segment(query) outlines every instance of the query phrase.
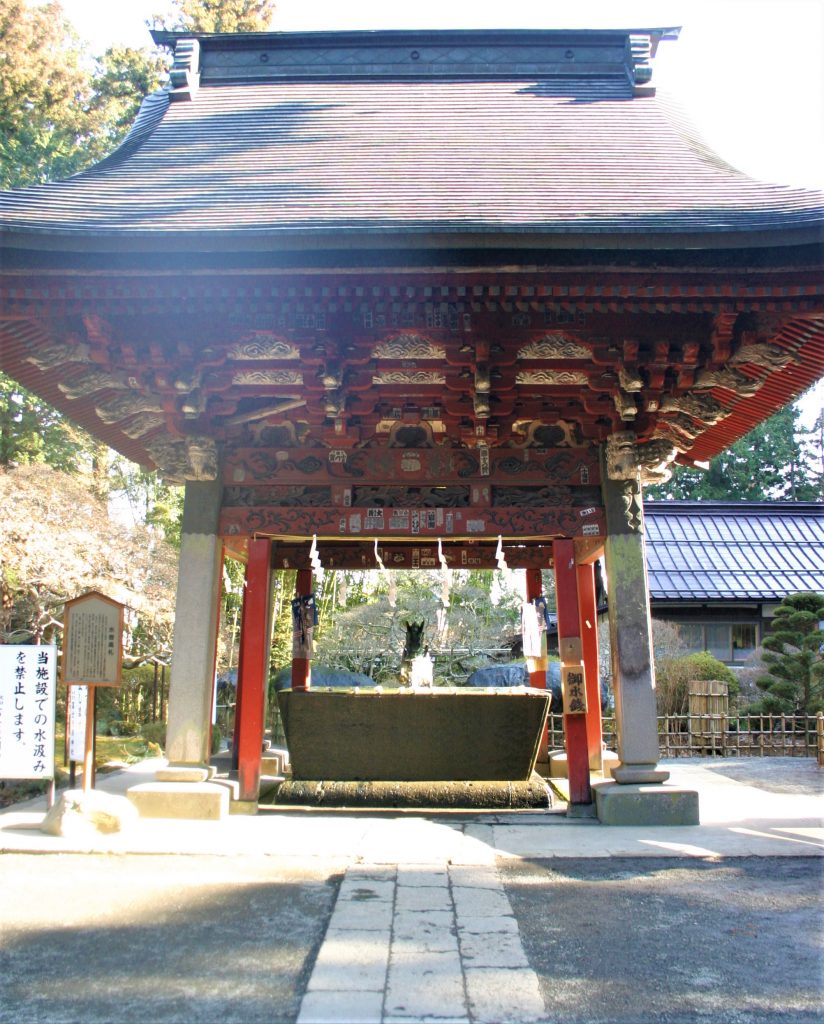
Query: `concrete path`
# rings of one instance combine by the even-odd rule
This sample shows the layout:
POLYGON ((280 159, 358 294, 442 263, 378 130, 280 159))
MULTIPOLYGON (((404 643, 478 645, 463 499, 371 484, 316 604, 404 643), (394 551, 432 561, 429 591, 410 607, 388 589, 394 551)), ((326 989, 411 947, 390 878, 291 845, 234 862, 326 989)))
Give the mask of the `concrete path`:
MULTIPOLYGON (((0 920, 7 938, 0 965, 8 982, 0 991, 0 1021, 258 1021, 279 1024, 454 1022, 465 1024, 593 1024, 602 1022, 800 1024, 819 1020, 824 967, 820 904, 824 863, 824 773, 811 760, 701 760, 669 762, 675 784, 699 789, 702 825, 689 828, 613 828, 547 811, 484 814, 273 809, 217 822, 142 820, 129 833, 76 842, 39 833, 43 800, 0 812, 0 920), (36 983, 36 965, 48 963, 49 976, 72 978, 65 937, 91 933, 100 941, 86 944, 80 984, 36 983), (112 984, 126 998, 121 1016, 111 1016, 112 984), (117 897, 118 886, 140 895, 139 906, 117 897), (158 991, 140 980, 147 962, 158 991), (26 904, 9 908, 10 896, 22 895, 26 904), (106 912, 104 894, 119 909, 106 912), (74 856, 31 857, 32 852, 74 856)), ((115 793, 151 775, 157 764, 146 763, 100 780, 101 787, 115 793)))

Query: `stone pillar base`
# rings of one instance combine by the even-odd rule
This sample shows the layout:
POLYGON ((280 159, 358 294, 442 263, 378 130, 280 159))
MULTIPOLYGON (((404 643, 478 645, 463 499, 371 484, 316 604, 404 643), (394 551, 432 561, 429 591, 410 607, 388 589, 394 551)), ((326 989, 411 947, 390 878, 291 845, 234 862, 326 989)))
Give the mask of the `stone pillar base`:
POLYGON ((230 794, 228 788, 209 782, 155 782, 134 785, 127 792, 128 798, 136 808, 141 818, 163 818, 221 820, 229 813, 230 794))
POLYGON ((657 768, 655 764, 630 764, 624 763, 612 769, 612 778, 617 782, 623 785, 628 784, 653 784, 666 782, 669 778, 670 772, 657 768))
POLYGON ((697 791, 662 785, 637 785, 619 784, 610 780, 593 784, 597 817, 602 824, 620 826, 699 826, 699 804, 697 791))

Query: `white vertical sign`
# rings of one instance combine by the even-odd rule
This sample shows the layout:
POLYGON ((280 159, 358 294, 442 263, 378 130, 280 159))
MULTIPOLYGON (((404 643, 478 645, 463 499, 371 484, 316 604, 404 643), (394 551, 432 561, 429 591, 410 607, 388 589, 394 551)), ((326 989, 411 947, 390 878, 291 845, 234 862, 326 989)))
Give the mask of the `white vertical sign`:
POLYGON ((68 756, 70 761, 83 762, 85 754, 86 721, 89 687, 73 685, 68 688, 68 705, 69 739, 68 756))
POLYGON ((0 645, 0 779, 50 779, 54 777, 54 753, 57 650, 55 646, 37 645, 0 645))

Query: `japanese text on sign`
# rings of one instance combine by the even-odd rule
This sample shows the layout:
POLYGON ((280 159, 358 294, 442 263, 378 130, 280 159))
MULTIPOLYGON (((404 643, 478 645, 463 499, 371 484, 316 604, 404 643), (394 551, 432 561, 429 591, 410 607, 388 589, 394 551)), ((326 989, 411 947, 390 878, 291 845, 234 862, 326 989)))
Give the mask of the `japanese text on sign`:
POLYGON ((1 645, 0 650, 0 779, 51 779, 54 774, 55 687, 57 654, 54 646, 30 645, 1 645))
POLYGON ((67 683, 116 685, 120 684, 122 613, 122 606, 105 598, 101 595, 91 594, 66 604, 65 618, 63 680, 67 683))
POLYGON ((576 665, 562 665, 561 669, 564 715, 587 714, 587 696, 586 692, 584 668, 582 664, 576 665))
POLYGON ((86 719, 89 691, 87 687, 74 685, 68 688, 69 747, 68 755, 70 761, 83 761, 85 754, 86 726, 86 719))

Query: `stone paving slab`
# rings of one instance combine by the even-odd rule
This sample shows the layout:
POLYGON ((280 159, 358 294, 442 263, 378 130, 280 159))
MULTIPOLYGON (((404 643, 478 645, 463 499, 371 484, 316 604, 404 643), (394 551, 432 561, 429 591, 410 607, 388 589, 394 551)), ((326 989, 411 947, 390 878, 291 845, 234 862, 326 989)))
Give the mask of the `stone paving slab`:
MULTIPOLYGON (((386 989, 380 1018, 375 1016, 375 1005, 369 1002, 352 1009, 366 1018, 389 1022, 458 1021, 470 1024, 502 1024, 506 1021, 528 1023, 546 1018, 538 981, 526 957, 515 918, 498 871, 485 865, 477 869, 478 887, 472 886, 472 871, 464 865, 439 867, 400 866, 395 877, 391 921, 386 923, 387 881, 370 882, 357 870, 344 878, 326 939, 319 952, 299 1018, 299 1024, 310 1024, 313 1012, 328 1021, 336 994, 341 999, 340 1006, 348 1009, 347 994, 356 989, 386 989), (375 931, 348 931, 337 924, 349 920, 353 895, 371 885, 382 887, 375 931), (318 997, 321 990, 329 997, 324 1001, 318 997)), ((359 906, 373 908, 377 902, 367 899, 359 906)))

